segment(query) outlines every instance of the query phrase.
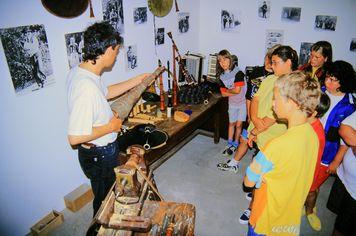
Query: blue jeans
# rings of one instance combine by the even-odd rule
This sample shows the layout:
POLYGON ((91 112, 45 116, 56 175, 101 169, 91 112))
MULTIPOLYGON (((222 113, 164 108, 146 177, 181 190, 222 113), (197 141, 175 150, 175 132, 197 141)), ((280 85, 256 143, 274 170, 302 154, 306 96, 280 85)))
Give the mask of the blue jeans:
POLYGON ((119 151, 118 149, 117 142, 113 142, 103 147, 92 147, 88 149, 79 146, 78 151, 78 156, 81 167, 84 173, 90 180, 92 189, 94 194, 93 207, 94 211, 93 215, 94 217, 100 207, 101 203, 105 198, 111 187, 115 181, 116 177, 113 169, 119 165, 118 156, 119 151))

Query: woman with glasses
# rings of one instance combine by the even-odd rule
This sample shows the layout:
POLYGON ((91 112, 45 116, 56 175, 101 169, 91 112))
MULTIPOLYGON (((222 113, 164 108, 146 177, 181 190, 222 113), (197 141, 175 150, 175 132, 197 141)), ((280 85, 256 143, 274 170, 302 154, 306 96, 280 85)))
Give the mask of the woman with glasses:
POLYGON ((308 207, 306 210, 306 214, 309 222, 313 229, 318 231, 321 230, 321 223, 316 214, 315 206, 320 186, 326 181, 330 174, 335 174, 338 167, 340 165, 347 150, 347 146, 341 141, 338 131, 343 120, 355 111, 355 105, 353 100, 352 93, 356 91, 356 85, 355 72, 351 64, 344 61, 336 61, 325 67, 326 75, 324 85, 322 89, 330 98, 330 107, 323 117, 320 118, 324 128, 325 136, 325 146, 321 160, 318 173, 314 180, 313 184, 311 185, 316 187, 316 189, 312 195, 307 197, 308 207))
POLYGON ((329 42, 325 41, 319 41, 315 43, 314 43, 311 48, 311 52, 309 60, 309 62, 303 65, 299 68, 299 70, 304 72, 319 81, 321 85, 323 85, 325 78, 325 65, 331 62, 332 62, 332 46, 329 42))

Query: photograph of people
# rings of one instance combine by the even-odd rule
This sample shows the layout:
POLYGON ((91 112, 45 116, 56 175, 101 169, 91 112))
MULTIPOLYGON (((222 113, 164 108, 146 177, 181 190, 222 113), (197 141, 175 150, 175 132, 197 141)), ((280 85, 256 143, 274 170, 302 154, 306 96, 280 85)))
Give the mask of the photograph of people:
POLYGON ((49 52, 47 39, 45 29, 43 25, 31 25, 29 26, 24 26, 4 29, 0 31, 0 35, 6 58, 9 68, 16 94, 21 95, 33 91, 41 89, 53 83, 54 81, 52 76, 53 72, 49 52))
POLYGON ((127 67, 128 70, 132 70, 136 68, 138 66, 137 61, 137 46, 135 45, 131 45, 126 47, 126 51, 127 67))

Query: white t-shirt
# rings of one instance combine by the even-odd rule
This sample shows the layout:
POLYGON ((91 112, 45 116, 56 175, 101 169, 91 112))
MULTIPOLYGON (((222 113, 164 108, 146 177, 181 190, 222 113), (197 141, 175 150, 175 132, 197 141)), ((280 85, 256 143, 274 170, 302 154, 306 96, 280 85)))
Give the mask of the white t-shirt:
POLYGON ((339 96, 337 96, 333 95, 326 90, 325 93, 329 96, 330 100, 330 106, 328 110, 320 119, 321 122, 324 128, 327 121, 328 117, 330 113, 333 109, 338 103, 340 101, 344 98, 345 95, 339 96))
MULTIPOLYGON (((105 96, 108 92, 107 88, 103 85, 101 78, 93 73, 79 67, 74 67, 70 72, 67 78, 67 89, 69 113, 68 135, 90 135, 92 132, 92 127, 102 126, 109 122, 113 116, 113 113, 105 96)), ((115 141, 117 137, 117 133, 113 132, 90 142, 99 146, 104 146, 115 141)))
MULTIPOLYGON (((338 168, 337 170, 337 174, 343 183, 345 187, 352 197, 352 198, 356 200, 356 157, 353 152, 351 148, 349 148, 345 155, 343 160, 341 164, 338 168)), ((345 119, 343 120, 342 124, 347 125, 351 127, 355 130, 356 130, 356 111, 349 116, 345 119)))

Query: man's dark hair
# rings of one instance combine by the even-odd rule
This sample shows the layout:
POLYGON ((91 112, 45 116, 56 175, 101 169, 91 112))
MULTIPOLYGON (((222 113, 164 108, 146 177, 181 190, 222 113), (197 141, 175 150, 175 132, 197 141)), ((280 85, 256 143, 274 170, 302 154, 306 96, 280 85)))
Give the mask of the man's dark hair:
POLYGON ((315 117, 317 118, 321 118, 328 110, 330 106, 330 99, 328 95, 326 93, 322 92, 320 97, 320 101, 315 110, 317 113, 315 117))
POLYGON ((90 26, 85 30, 84 34, 84 38, 83 59, 85 61, 91 60, 95 63, 99 56, 105 53, 106 49, 110 47, 115 47, 122 44, 122 39, 117 31, 107 22, 99 22, 101 23, 96 23, 90 26))

